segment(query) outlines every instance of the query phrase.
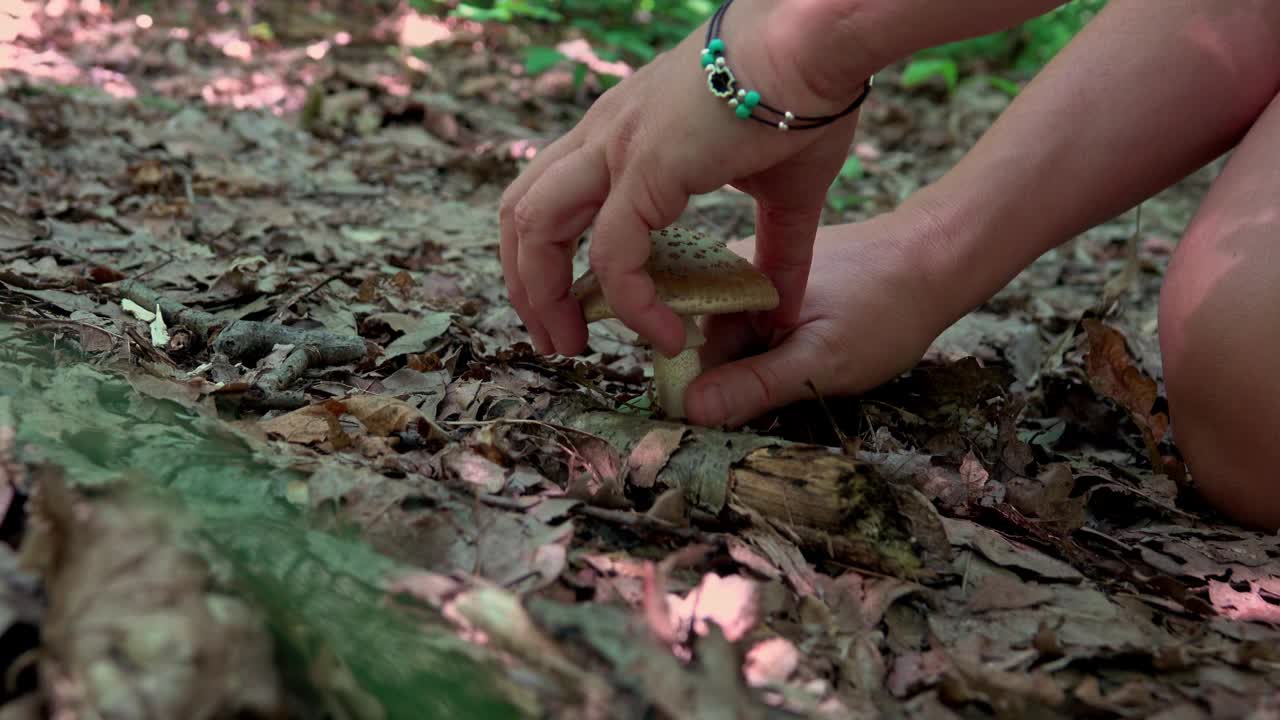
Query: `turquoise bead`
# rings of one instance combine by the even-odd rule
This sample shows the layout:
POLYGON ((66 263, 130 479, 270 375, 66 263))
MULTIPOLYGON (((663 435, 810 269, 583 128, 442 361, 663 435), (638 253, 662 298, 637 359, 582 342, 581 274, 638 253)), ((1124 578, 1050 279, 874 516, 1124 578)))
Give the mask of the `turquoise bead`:
POLYGON ((749 108, 754 108, 760 103, 761 97, 759 93, 755 91, 749 91, 743 99, 743 103, 749 108))
POLYGON ((711 65, 714 65, 715 59, 713 53, 707 52, 702 54, 702 65, 704 68, 711 65))
POLYGON ((736 116, 741 119, 746 119, 750 117, 752 112, 751 108, 744 104, 740 104, 736 107, 735 112, 736 116))
POLYGON ((712 52, 717 53, 723 52, 725 50, 725 46, 724 41, 718 38, 714 38, 710 43, 708 47, 712 52))

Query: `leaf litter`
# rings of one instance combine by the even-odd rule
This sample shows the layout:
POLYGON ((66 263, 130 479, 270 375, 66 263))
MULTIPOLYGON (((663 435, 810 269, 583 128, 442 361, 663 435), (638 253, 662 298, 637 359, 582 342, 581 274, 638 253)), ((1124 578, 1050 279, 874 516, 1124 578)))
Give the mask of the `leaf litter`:
MULTIPOLYGON (((188 19, 158 16, 151 31, 84 4, 56 17, 20 2, 31 31, 3 43, 18 68, 0 81, 0 417, 0 612, 1 714, 122 713, 132 717, 304 716, 435 717, 1272 717, 1280 681, 1280 541, 1224 523, 1195 502, 1170 435, 1153 320, 1162 266, 1216 164, 1144 204, 1142 224, 1129 212, 1041 258, 990 301, 941 336, 918 368, 864 397, 787 408, 736 434, 663 422, 648 411, 644 353, 617 324, 594 324, 585 357, 553 360, 534 355, 505 297, 496 255, 498 197, 523 164, 583 112, 586 96, 563 91, 566 67, 533 79, 517 71, 527 35, 390 8, 383 23, 304 21, 268 1, 280 41, 255 40, 229 16, 188 19), (410 26, 438 38, 409 52, 367 54, 330 42, 342 30, 382 45, 405 41, 410 26)), ((832 223, 884 211, 952 163, 1005 103, 984 84, 963 85, 947 102, 899 90, 891 68, 861 122, 859 204, 828 212, 832 223)), ((726 237, 751 232, 743 198, 727 190, 698 198, 682 222, 726 237)))

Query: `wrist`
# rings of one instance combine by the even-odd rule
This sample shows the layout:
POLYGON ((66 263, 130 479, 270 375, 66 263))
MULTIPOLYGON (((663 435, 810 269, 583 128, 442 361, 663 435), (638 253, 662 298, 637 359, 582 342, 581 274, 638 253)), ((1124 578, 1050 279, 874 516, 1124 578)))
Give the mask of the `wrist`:
POLYGON ((822 104, 829 109, 847 104, 862 91, 868 78, 897 58, 885 56, 879 45, 868 41, 867 0, 790 0, 773 4, 770 20, 765 28, 766 36, 765 43, 769 56, 779 63, 793 67, 796 85, 809 97, 808 101, 822 104))
POLYGON ((824 116, 838 113, 863 94, 875 67, 872 53, 850 45, 851 31, 844 27, 833 37, 831 20, 845 17, 845 13, 835 11, 833 7, 851 5, 851 0, 790 0, 781 4, 770 0, 735 0, 722 21, 721 37, 727 49, 727 58, 741 86, 759 91, 766 102, 801 116, 824 116))

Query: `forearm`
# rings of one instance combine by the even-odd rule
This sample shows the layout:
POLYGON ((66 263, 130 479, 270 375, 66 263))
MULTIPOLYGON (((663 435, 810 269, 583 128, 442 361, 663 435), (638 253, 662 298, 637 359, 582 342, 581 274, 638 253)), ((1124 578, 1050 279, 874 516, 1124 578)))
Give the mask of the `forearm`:
POLYGON ((790 49, 790 54, 802 67, 814 90, 834 101, 846 99, 872 74, 918 51, 950 42, 972 38, 1012 27, 1064 4, 1065 0, 790 0, 774 7, 775 18, 769 25, 773 47, 790 49))
POLYGON ((985 301, 1039 255, 1093 226, 1123 212, 1215 158, 1237 142, 1280 87, 1280 4, 1271 0, 1112 0, 1107 9, 1031 83, 960 163, 937 182, 908 199, 902 210, 928 221, 934 230, 917 250, 922 270, 946 288, 951 320, 985 301))

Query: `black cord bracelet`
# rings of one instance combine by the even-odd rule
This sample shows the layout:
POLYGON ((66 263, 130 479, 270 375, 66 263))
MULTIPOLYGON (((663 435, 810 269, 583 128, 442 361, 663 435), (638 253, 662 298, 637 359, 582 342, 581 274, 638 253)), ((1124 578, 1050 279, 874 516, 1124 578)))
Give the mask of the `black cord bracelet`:
POLYGON ((708 87, 713 95, 727 102, 738 118, 755 121, 776 128, 781 131, 812 129, 826 126, 855 112, 863 103, 873 87, 874 75, 868 78, 861 94, 847 107, 836 114, 823 116, 798 116, 789 111, 783 111, 764 102, 758 92, 738 87, 738 80, 727 64, 724 41, 719 37, 720 29, 724 16, 734 0, 725 0, 712 17, 707 32, 707 41, 701 57, 703 69, 707 74, 708 87), (774 119, 759 115, 757 111, 773 115, 774 119))

